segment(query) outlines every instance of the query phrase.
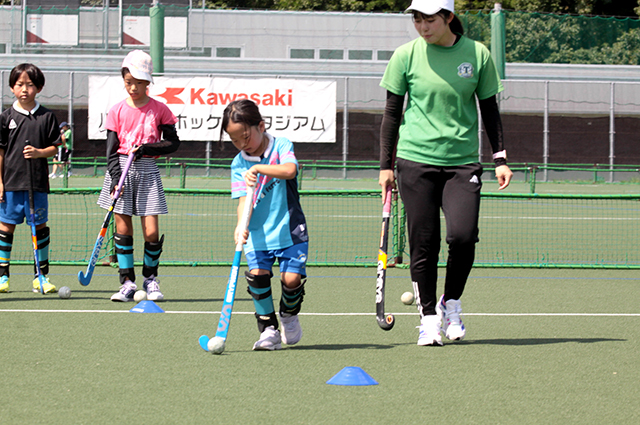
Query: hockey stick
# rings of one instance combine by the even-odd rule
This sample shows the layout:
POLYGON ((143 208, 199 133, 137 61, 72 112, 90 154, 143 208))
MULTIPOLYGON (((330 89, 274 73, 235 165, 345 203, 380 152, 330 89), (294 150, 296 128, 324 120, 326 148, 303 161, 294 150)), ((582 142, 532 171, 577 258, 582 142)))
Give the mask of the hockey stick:
MULTIPOLYGON (((38 278, 40 289, 40 293, 44 295, 44 289, 43 284, 46 283, 45 279, 40 270, 38 255, 38 248, 36 232, 34 199, 32 173, 32 166, 31 159, 27 159, 27 171, 29 188, 28 186, 29 207, 30 223, 32 240, 37 280, 38 278)), ((31 145, 27 139, 25 145, 31 145)))
POLYGON ((383 208, 381 237, 378 258, 376 288, 376 317, 378 325, 384 330, 388 331, 393 328, 395 321, 394 316, 390 314, 385 315, 384 310, 385 287, 387 263, 388 236, 391 206, 391 199, 392 193, 391 186, 387 186, 385 202, 383 208))
POLYGON ((85 273, 81 271, 78 272, 78 279, 81 285, 86 286, 90 283, 99 255, 115 206, 119 198, 123 188, 124 182, 135 156, 135 152, 131 152, 129 155, 126 163, 119 180, 116 192, 115 192, 111 206, 110 206, 103 222, 102 227, 96 240, 88 266, 85 273))
MULTIPOLYGON (((236 245, 234 258, 227 285, 222 308, 215 337, 211 339, 206 335, 200 336, 199 341, 200 347, 215 354, 221 354, 224 350, 234 303, 241 258, 242 256, 243 245, 240 241, 236 245)), ((247 229, 253 208, 253 196, 255 189, 253 186, 247 186, 245 202, 243 211, 239 225, 241 229, 247 229)))

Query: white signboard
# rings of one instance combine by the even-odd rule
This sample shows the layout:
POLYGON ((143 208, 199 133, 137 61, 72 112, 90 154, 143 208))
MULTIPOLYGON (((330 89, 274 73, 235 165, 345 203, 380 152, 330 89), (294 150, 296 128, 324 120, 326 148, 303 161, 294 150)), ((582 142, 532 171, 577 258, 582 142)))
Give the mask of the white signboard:
POLYGON ((26 31, 26 40, 28 44, 41 44, 64 45, 74 46, 78 45, 78 15, 67 14, 63 15, 55 14, 27 14, 26 21, 27 28, 26 31))
MULTIPOLYGON (((244 98, 253 100, 258 104, 268 132, 276 136, 286 137, 295 142, 336 143, 336 81, 328 81, 269 79, 239 79, 202 77, 184 78, 154 77, 155 84, 149 86, 149 95, 166 104, 178 119, 176 127, 180 140, 199 141, 219 140, 223 111, 231 101, 244 98)), ((127 97, 121 76, 91 76, 89 80, 88 139, 106 139, 105 119, 108 112, 113 105, 127 97)), ((225 133, 225 140, 229 140, 225 133)))
MULTIPOLYGON (((129 46, 150 46, 150 16, 123 16, 123 44, 129 46)), ((164 17, 164 46, 168 48, 187 48, 187 35, 188 17, 164 17)))

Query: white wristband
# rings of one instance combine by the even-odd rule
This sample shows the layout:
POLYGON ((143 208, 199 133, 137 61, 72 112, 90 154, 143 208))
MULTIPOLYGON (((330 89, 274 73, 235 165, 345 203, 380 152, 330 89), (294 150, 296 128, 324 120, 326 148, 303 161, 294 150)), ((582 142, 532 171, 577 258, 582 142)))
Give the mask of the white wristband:
POLYGON ((493 154, 493 160, 495 160, 501 158, 507 159, 507 155, 506 150, 502 150, 502 151, 497 152, 493 154))

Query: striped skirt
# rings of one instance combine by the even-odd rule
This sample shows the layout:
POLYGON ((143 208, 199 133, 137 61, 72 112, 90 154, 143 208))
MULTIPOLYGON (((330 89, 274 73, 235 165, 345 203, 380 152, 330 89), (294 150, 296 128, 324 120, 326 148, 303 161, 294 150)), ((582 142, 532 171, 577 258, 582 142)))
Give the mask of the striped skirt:
MULTIPOLYGON (((142 158, 133 162, 125 179, 124 188, 114 208, 114 213, 130 216, 145 216, 167 214, 168 210, 159 170, 153 158, 142 158)), ((104 209, 109 209, 113 201, 110 194, 111 180, 110 174, 106 172, 103 186, 97 204, 104 209)), ((121 170, 125 165, 128 157, 121 154, 119 158, 121 170)))

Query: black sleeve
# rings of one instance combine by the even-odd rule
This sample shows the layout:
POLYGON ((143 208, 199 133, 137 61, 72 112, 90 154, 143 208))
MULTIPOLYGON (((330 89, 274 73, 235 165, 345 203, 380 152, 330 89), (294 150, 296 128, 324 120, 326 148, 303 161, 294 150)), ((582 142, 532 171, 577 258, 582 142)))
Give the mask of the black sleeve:
MULTIPOLYGON (((487 99, 479 100, 479 105, 483 123, 489 139, 493 154, 504 150, 503 131, 501 119, 496 97, 495 95, 487 99)), ((495 166, 506 165, 507 163, 506 158, 498 158, 494 160, 495 166)))
POLYGON ((116 132, 107 129, 107 149, 106 153, 107 159, 107 169, 111 178, 111 185, 110 189, 112 192, 119 181, 121 176, 122 172, 119 161, 118 146, 119 148, 120 143, 116 132))
POLYGON ((404 97, 387 91, 387 97, 381 125, 380 136, 380 170, 386 170, 393 169, 394 154, 397 142, 399 129, 402 119, 404 101, 404 97))
POLYGON ((179 139, 174 125, 168 125, 160 125, 159 128, 162 133, 162 141, 155 143, 142 145, 136 153, 136 157, 138 158, 145 155, 150 156, 166 155, 175 152, 179 147, 181 143, 179 139))

